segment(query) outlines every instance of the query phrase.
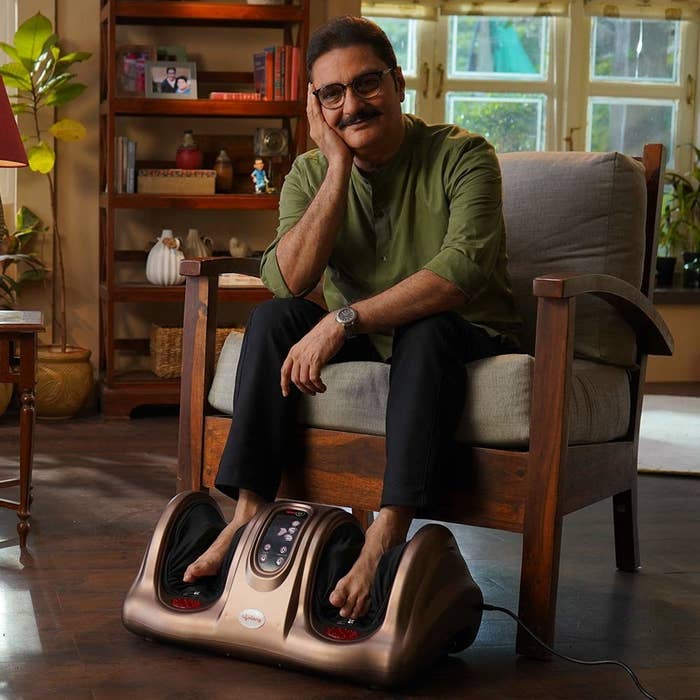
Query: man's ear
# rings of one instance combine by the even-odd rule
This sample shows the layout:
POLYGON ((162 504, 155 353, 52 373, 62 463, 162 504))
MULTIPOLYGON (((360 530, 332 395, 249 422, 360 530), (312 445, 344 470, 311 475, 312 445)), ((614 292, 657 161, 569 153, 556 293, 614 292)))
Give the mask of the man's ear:
POLYGON ((394 71, 394 79, 397 91, 399 94, 400 100, 402 103, 405 99, 405 91, 406 83, 400 66, 397 66, 394 71))

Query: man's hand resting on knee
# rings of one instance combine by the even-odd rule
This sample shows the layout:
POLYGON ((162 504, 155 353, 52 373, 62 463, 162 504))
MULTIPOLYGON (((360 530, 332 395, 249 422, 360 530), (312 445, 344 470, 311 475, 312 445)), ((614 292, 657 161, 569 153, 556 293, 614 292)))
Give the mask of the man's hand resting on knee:
POLYGON ((291 348, 282 366, 280 383, 283 397, 289 396, 290 384, 295 384, 302 393, 312 395, 325 392, 326 387, 321 380, 321 371, 328 361, 338 353, 345 341, 345 334, 343 328, 335 319, 335 312, 327 315, 297 343, 291 348))

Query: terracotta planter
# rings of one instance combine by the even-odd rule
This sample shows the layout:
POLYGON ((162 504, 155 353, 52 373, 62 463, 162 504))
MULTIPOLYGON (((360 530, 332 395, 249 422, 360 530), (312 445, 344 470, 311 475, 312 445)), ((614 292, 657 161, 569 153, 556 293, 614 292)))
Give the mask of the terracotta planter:
POLYGON ((0 383, 0 416, 4 413, 8 406, 12 396, 13 390, 13 384, 9 383, 0 383))
POLYGON ((38 353, 36 400, 37 417, 44 419, 66 419, 74 416, 84 404, 92 389, 94 381, 92 366, 89 361, 91 351, 83 348, 68 346, 65 353, 57 346, 39 346, 38 353))

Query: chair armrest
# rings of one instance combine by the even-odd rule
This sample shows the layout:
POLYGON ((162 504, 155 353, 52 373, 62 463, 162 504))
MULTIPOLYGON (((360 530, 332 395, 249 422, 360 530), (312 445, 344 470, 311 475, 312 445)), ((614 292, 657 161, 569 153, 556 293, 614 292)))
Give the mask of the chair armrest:
POLYGON ((216 277, 222 274, 229 273, 237 273, 260 277, 260 266, 261 262, 259 258, 236 258, 225 256, 227 257, 216 257, 200 258, 183 260, 180 264, 180 274, 186 277, 216 277))
POLYGON ((567 299, 584 294, 592 294, 607 301, 619 311, 625 320, 635 331, 640 349, 644 354, 659 355, 672 355, 674 347, 673 337, 663 319, 648 298, 637 289, 620 278, 602 274, 561 274, 538 277, 533 282, 533 294, 540 298, 567 299))

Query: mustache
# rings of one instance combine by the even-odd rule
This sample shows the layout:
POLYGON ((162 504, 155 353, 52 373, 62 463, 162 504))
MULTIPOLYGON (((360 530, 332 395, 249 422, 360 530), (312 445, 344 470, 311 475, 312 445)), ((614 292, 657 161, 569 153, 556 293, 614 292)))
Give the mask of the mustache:
POLYGON ((384 114, 380 110, 372 106, 368 106, 359 110, 353 114, 345 118, 339 122, 338 127, 341 130, 353 125, 384 114))

